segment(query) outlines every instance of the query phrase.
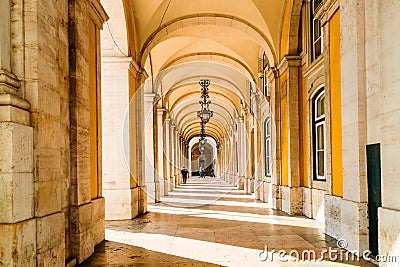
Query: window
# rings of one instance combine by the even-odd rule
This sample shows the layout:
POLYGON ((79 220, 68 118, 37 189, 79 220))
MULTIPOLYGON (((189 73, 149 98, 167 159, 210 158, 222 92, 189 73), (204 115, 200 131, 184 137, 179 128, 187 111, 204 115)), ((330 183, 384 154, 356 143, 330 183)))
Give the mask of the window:
POLYGON ((264 172, 265 176, 271 176, 271 127, 270 118, 267 118, 264 124, 265 142, 264 161, 265 159, 265 170, 264 172))
POLYGON ((313 148, 314 170, 314 180, 325 180, 325 139, 326 141, 325 132, 325 98, 324 91, 323 89, 317 93, 313 100, 313 148))
POLYGON ((262 87, 263 93, 265 96, 269 96, 268 89, 268 80, 267 76, 269 69, 269 64, 268 60, 266 56, 266 55, 265 51, 263 54, 262 61, 262 72, 263 76, 262 87))
POLYGON ((311 38, 312 54, 311 61, 313 61, 319 57, 322 53, 322 30, 320 20, 316 18, 316 15, 322 4, 322 0, 315 0, 311 1, 311 38))

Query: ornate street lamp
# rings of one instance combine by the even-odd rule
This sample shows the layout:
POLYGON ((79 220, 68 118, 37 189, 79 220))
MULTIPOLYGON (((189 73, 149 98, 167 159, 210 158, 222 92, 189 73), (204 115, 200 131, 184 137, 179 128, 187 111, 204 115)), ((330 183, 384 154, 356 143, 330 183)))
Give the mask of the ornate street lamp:
POLYGON ((213 110, 212 112, 209 108, 209 106, 211 102, 209 99, 208 90, 208 86, 210 85, 210 81, 208 80, 200 80, 199 84, 202 86, 201 97, 201 101, 199 101, 202 110, 197 112, 197 116, 201 119, 202 122, 207 123, 213 115, 213 110))
POLYGON ((213 111, 209 110, 209 106, 211 102, 209 99, 208 90, 208 86, 210 85, 210 81, 208 80, 200 80, 199 84, 200 84, 202 88, 201 91, 201 101, 199 101, 199 102, 201 106, 201 110, 197 112, 197 116, 201 119, 201 136, 199 140, 199 149, 201 153, 202 154, 203 154, 207 140, 205 138, 205 128, 206 122, 207 124, 212 116, 213 118, 213 111))
POLYGON ((201 136, 199 140, 199 148, 201 153, 205 152, 204 151, 205 145, 207 141, 205 138, 205 123, 203 122, 201 122, 201 136))

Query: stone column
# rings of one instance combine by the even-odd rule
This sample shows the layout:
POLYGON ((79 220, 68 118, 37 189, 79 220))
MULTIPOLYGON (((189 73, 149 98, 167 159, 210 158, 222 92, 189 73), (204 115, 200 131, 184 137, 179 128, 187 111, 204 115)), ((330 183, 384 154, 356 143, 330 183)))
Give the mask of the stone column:
POLYGON ((298 85, 299 73, 298 69, 302 60, 297 56, 286 56, 282 61, 279 66, 280 73, 287 72, 287 79, 281 83, 281 96, 286 96, 287 97, 286 118, 281 117, 281 121, 286 120, 288 125, 287 134, 288 138, 287 143, 287 149, 288 153, 287 158, 288 162, 287 166, 288 184, 281 186, 282 192, 282 210, 292 215, 302 214, 303 209, 302 194, 302 189, 300 186, 300 165, 299 142, 299 118, 298 95, 298 85))
POLYGON ((164 135, 165 133, 163 125, 163 119, 164 109, 158 108, 157 111, 157 124, 158 140, 158 144, 157 148, 158 152, 158 170, 157 174, 160 186, 160 195, 163 196, 167 196, 168 194, 167 181, 164 180, 164 166, 165 168, 164 161, 164 150, 165 146, 164 135))
POLYGON ((174 140, 175 146, 173 147, 174 149, 174 160, 175 158, 174 167, 174 176, 175 186, 176 188, 179 183, 179 177, 178 173, 179 163, 179 152, 180 148, 179 135, 179 131, 177 127, 177 125, 174 129, 174 140))
POLYGON ((261 160, 263 157, 261 152, 263 147, 262 140, 261 136, 262 130, 260 119, 260 115, 259 102, 262 99, 258 92, 254 92, 254 100, 253 104, 254 116, 253 120, 254 122, 254 165, 255 163, 254 170, 254 195, 255 199, 259 200, 261 196, 262 186, 262 165, 261 160))
POLYGON ((106 57, 102 59, 102 81, 103 85, 102 96, 102 103, 103 111, 102 115, 103 151, 103 195, 105 198, 105 216, 107 220, 113 220, 130 219, 138 215, 138 209, 137 205, 132 205, 132 201, 137 201, 132 196, 138 197, 138 191, 131 185, 130 160, 129 119, 130 91, 130 86, 129 82, 131 57, 106 57))
POLYGON ((346 1, 340 2, 340 25, 352 25, 345 27, 341 27, 341 84, 342 122, 343 191, 343 199, 340 206, 341 214, 341 237, 347 240, 349 249, 362 251, 368 248, 368 242, 367 192, 366 161, 367 127, 366 122, 366 109, 365 44, 365 1, 358 0, 352 1, 346 1))
POLYGON ((147 203, 151 202, 154 203, 159 201, 160 190, 159 186, 158 175, 156 169, 159 167, 155 165, 155 156, 157 147, 155 145, 154 127, 157 127, 154 109, 154 103, 156 99, 156 95, 151 93, 144 93, 144 110, 145 132, 144 138, 145 140, 145 176, 147 191, 147 203))
POLYGON ((190 148, 188 143, 185 142, 186 154, 186 166, 189 171, 188 178, 191 176, 190 168, 191 160, 189 156, 189 148, 190 148))
POLYGON ((238 181, 237 185, 239 190, 245 190, 245 193, 247 193, 247 185, 246 180, 245 182, 247 159, 246 161, 247 152, 247 148, 246 127, 245 123, 244 118, 239 118, 238 121, 238 148, 237 146, 238 154, 238 165, 239 169, 238 174, 238 181))
POLYGON ((174 137, 175 133, 175 129, 176 127, 171 119, 170 130, 170 154, 171 158, 170 163, 170 190, 172 191, 175 187, 175 167, 176 161, 175 157, 176 141, 174 137))
POLYGON ((281 123, 280 108, 281 105, 279 87, 279 71, 275 68, 271 68, 267 75, 270 88, 270 101, 272 126, 271 133, 271 147, 273 147, 275 151, 275 155, 272 151, 272 161, 271 159, 272 166, 271 179, 270 183, 265 183, 268 185, 268 189, 270 193, 270 202, 273 208, 280 210, 282 209, 281 200, 280 188, 281 172, 281 134, 280 127, 281 123))
MULTIPOLYGON (((168 195, 168 191, 172 191, 172 187, 168 185, 170 185, 171 162, 171 158, 170 147, 171 146, 170 139, 170 127, 171 119, 168 117, 166 117, 164 122, 164 157, 163 155, 164 161, 164 189, 165 195, 168 195)), ((166 116, 166 112, 165 115, 166 116)))
POLYGON ((35 266, 37 249, 36 221, 34 217, 34 205, 33 146, 33 130, 30 119, 30 103, 16 96, 20 83, 15 75, 11 73, 11 67, 10 63, 11 57, 10 29, 11 25, 10 14, 10 0, 0 1, 0 8, 2 16, 0 23, 0 134, 0 235, 2 240, 0 244, 1 263, 6 266, 35 266))
MULTIPOLYGON (((81 263, 94 252, 94 246, 104 240, 104 200, 101 196, 101 164, 99 160, 101 156, 102 129, 98 125, 101 121, 101 96, 100 41, 99 36, 103 23, 109 19, 100 3, 92 5, 85 1, 69 1, 68 10, 68 40, 69 50, 65 50, 69 56, 69 63, 65 63, 69 69, 68 77, 69 90, 62 94, 69 103, 69 137, 70 155, 69 162, 70 188, 63 193, 69 195, 69 207, 68 216, 61 213, 59 218, 54 218, 55 210, 40 209, 43 231, 56 232, 55 230, 49 231, 44 224, 53 225, 63 223, 64 219, 68 217, 69 236, 64 233, 65 244, 70 246, 69 253, 65 253, 67 258, 77 257, 77 263, 81 263), (96 184, 91 182, 94 176, 96 184)), ((47 63, 49 54, 45 55, 39 55, 38 67, 44 67, 42 71, 50 72, 38 91, 42 96, 42 101, 51 97, 51 101, 56 101, 50 90, 45 89, 53 73, 49 69, 58 67, 62 61, 64 53, 54 57, 52 64, 47 63)), ((65 181, 59 181, 55 184, 50 184, 56 182, 53 169, 46 178, 53 180, 49 185, 44 178, 42 184, 37 186, 37 192, 44 192, 44 187, 49 190, 44 203, 58 203, 53 197, 65 181)), ((42 29, 49 32, 55 32, 53 38, 45 39, 47 35, 38 35, 38 44, 54 45, 57 39, 62 39, 56 29, 52 29, 52 24, 48 23, 42 29)), ((43 150, 43 144, 49 142, 46 140, 38 145, 43 158, 48 158, 50 153, 53 162, 66 151, 55 153, 54 147, 43 150)), ((53 118, 40 118, 49 104, 42 103, 36 112, 38 122, 43 121, 51 133, 53 118)), ((44 20, 48 18, 51 7, 54 7, 54 1, 42 1, 39 8, 44 20)), ((59 82, 54 84, 52 89, 56 90, 62 86, 65 77, 60 77, 59 82)), ((48 252, 38 250, 38 254, 47 255, 54 253, 57 249, 49 247, 48 252)), ((58 265, 45 261, 50 260, 43 256, 44 262, 36 265, 58 265)), ((66 117, 61 104, 60 118, 66 117)), ((43 47, 39 50, 46 51, 49 47, 43 47)), ((59 28, 64 24, 65 20, 61 20, 59 28)), ((46 139, 51 139, 57 136, 47 136, 46 139)), ((54 115, 53 108, 49 113, 54 115)), ((61 12, 55 17, 61 16, 61 12)), ((57 49, 64 47, 59 45, 57 49)), ((49 57, 53 57, 52 51, 49 57)), ((45 161, 46 166, 49 161, 45 161)))
MULTIPOLYGON (((231 180, 231 172, 232 156, 233 152, 235 155, 236 160, 238 159, 236 156, 235 148, 236 147, 232 146, 233 140, 233 135, 231 138, 229 135, 229 133, 228 133, 225 138, 225 166, 226 180, 230 183, 231 183, 230 178, 231 180)), ((235 182, 233 185, 237 186, 237 184, 235 182)))
POLYGON ((147 190, 145 180, 145 146, 144 125, 145 127, 144 118, 144 83, 147 76, 145 71, 141 69, 137 72, 136 83, 136 89, 133 100, 131 101, 130 112, 130 131, 131 139, 135 139, 131 143, 131 151, 133 155, 131 158, 131 163, 132 169, 135 173, 134 177, 136 181, 139 188, 138 205, 139 214, 143 214, 147 212, 147 190))

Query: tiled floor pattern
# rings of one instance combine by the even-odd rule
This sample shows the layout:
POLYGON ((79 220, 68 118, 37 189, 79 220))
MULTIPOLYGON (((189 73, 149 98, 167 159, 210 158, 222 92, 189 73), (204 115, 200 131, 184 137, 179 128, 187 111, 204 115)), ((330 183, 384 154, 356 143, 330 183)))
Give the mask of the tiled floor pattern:
MULTIPOLYGON (((312 250, 316 252, 316 258, 320 258, 323 250, 329 247, 336 248, 336 241, 323 233, 322 226, 315 221, 304 217, 291 217, 268 208, 267 204, 259 201, 255 201, 251 195, 247 195, 216 178, 190 178, 187 184, 180 186, 167 197, 163 198, 161 203, 149 205, 149 213, 133 220, 119 221, 110 221, 106 223, 106 241, 98 246, 94 255, 81 266, 354 266, 375 266, 367 262, 337 261, 330 260, 326 252, 324 260, 319 262, 298 260, 294 261, 287 256, 280 260, 278 256, 278 250, 284 250, 296 258, 303 259, 302 254, 304 250, 312 250), (266 249, 268 254, 264 253, 266 249)), ((345 251, 331 254, 334 256, 346 258, 345 251)))

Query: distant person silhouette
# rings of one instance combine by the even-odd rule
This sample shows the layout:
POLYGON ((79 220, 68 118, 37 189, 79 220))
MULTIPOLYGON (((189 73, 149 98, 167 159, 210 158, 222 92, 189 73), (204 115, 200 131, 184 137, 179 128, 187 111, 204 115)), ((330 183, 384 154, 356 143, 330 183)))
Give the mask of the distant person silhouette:
POLYGON ((186 184, 187 179, 189 171, 188 173, 188 171, 184 166, 182 170, 181 171, 181 172, 183 179, 183 183, 186 184))
POLYGON ((204 169, 202 168, 201 167, 199 171, 200 175, 200 178, 205 178, 204 173, 204 169))

